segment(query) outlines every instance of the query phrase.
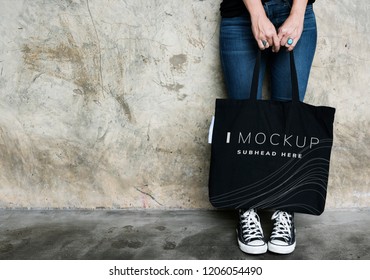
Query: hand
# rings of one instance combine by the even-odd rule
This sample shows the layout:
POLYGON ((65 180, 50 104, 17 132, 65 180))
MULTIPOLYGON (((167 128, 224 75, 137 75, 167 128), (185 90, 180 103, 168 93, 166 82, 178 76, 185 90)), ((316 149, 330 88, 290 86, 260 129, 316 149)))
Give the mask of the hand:
POLYGON ((300 38, 303 31, 304 15, 296 14, 290 14, 290 15, 283 24, 278 30, 278 36, 280 43, 281 46, 286 46, 288 51, 292 51, 296 45, 300 38), (290 42, 291 40, 291 44, 289 44, 290 42))
POLYGON ((272 45, 272 51, 274 52, 278 52, 280 48, 280 40, 274 26, 264 13, 260 15, 255 17, 252 17, 252 31, 260 49, 263 50, 268 48, 272 45))

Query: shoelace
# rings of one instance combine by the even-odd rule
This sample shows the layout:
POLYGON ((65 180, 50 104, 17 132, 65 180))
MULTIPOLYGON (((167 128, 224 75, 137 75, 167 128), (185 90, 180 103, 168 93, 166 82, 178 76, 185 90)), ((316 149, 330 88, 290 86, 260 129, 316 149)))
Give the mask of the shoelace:
POLYGON ((283 211, 276 211, 273 215, 271 219, 275 221, 273 231, 270 238, 272 239, 275 238, 281 238, 288 242, 291 237, 291 233, 292 217, 293 216, 288 213, 283 211))
POLYGON ((252 209, 245 212, 241 215, 240 215, 243 233, 243 236, 246 241, 249 241, 255 239, 259 239, 263 238, 262 230, 258 215, 257 214, 254 210, 255 209, 252 209))

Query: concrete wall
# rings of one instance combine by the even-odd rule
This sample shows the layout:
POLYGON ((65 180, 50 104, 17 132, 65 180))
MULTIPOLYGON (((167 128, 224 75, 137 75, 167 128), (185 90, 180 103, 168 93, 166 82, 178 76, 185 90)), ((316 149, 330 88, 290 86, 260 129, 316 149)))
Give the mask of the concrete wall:
MULTIPOLYGON (((213 112, 214 98, 225 96, 218 57, 219 0, 104 0, 50 0, 46 1, 0 0, 0 208, 98 208, 209 208, 207 188, 210 148, 207 142, 208 125, 213 112)), ((314 62, 306 101, 313 104, 322 104, 337 107, 335 134, 327 208, 370 207, 369 95, 370 25, 368 18, 370 2, 360 0, 350 1, 318 0, 315 6, 319 29, 318 51, 314 62)))

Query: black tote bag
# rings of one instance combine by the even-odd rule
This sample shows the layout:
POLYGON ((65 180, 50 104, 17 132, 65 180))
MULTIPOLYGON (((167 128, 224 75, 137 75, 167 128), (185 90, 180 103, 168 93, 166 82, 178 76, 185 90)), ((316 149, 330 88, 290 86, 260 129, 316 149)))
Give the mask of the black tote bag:
POLYGON ((292 101, 257 100, 258 78, 261 52, 259 52, 255 67, 250 99, 245 100, 217 99, 212 135, 211 158, 209 178, 209 198, 212 205, 217 208, 224 209, 276 209, 318 215, 324 211, 327 191, 330 158, 333 139, 333 126, 335 109, 331 107, 310 105, 299 101, 298 84, 293 51, 290 56, 291 77, 293 93, 292 101))

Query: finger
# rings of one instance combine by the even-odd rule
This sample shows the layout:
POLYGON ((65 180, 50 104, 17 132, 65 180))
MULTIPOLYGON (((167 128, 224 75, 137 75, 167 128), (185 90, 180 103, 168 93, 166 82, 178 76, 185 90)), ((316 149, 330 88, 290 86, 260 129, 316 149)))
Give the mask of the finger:
POLYGON ((269 37, 266 38, 268 39, 266 39, 268 43, 268 45, 269 47, 274 45, 274 43, 273 36, 269 37))
POLYGON ((288 51, 292 51, 294 49, 298 42, 300 38, 300 37, 295 38, 291 37, 289 37, 287 41, 287 42, 286 46, 288 51))
POLYGON ((277 37, 277 33, 275 29, 271 30, 269 30, 266 34, 266 39, 270 47, 275 45, 275 42, 277 37))
POLYGON ((278 36, 276 35, 274 36, 273 37, 273 49, 272 47, 273 52, 279 52, 280 48, 280 41, 278 36))
POLYGON ((296 43, 294 39, 292 37, 288 37, 286 44, 288 48, 289 47, 296 43))
POLYGON ((268 40, 265 40, 262 42, 265 48, 266 49, 270 47, 271 45, 268 40))
POLYGON ((290 48, 291 46, 295 46, 296 42, 295 38, 291 36, 286 36, 282 37, 282 38, 280 42, 280 45, 286 47, 286 48, 290 48))
POLYGON ((286 47, 287 51, 292 51, 294 49, 294 45, 288 45, 287 43, 286 47))
POLYGON ((288 51, 292 51, 295 47, 297 43, 297 41, 294 41, 294 43, 290 45, 288 43, 287 45, 287 49, 288 51))
POLYGON ((287 43, 289 36, 282 36, 280 40, 280 45, 283 46, 287 46, 287 43))
POLYGON ((258 45, 261 50, 266 50, 264 49, 268 48, 269 44, 268 44, 267 40, 264 39, 260 40, 262 39, 258 40, 257 41, 258 45))
POLYGON ((285 46, 287 42, 289 35, 286 29, 281 27, 280 29, 279 27, 278 33, 279 43, 281 46, 285 46))

